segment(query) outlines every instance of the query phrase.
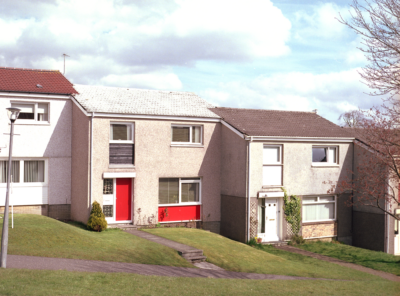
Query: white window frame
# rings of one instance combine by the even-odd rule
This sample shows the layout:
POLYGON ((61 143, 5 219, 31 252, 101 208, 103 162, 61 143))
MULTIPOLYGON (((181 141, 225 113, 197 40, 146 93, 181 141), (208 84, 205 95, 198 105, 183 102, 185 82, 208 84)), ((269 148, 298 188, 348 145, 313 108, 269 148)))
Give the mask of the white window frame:
POLYGON ((34 119, 20 119, 18 118, 15 122, 15 124, 26 124, 45 125, 49 125, 50 123, 50 102, 46 101, 41 102, 37 101, 34 102, 30 101, 11 101, 10 103, 12 108, 14 104, 18 104, 33 105, 34 113, 34 119), (39 121, 37 120, 37 116, 38 104, 47 104, 48 106, 48 120, 46 121, 39 121))
MULTIPOLYGON (((179 203, 169 204, 158 204, 159 207, 163 207, 180 206, 200 205, 201 205, 202 201, 202 179, 196 179, 200 177, 190 179, 185 177, 183 178, 178 178, 179 180, 179 195, 178 197, 179 203), (181 192, 182 188, 181 184, 192 184, 194 183, 198 183, 199 185, 199 201, 197 202, 182 202, 181 197, 182 199, 181 192), (184 179, 186 180, 181 180, 184 179)), ((171 178, 177 178, 175 177, 161 177, 158 179, 171 178)))
MULTIPOLYGON (((15 161, 19 161, 20 165, 19 174, 20 182, 14 183, 13 181, 13 186, 18 187, 33 187, 44 186, 48 185, 48 159, 44 158, 23 158, 13 157, 12 160, 15 161), (27 161, 44 161, 44 182, 24 182, 24 162, 27 161)), ((7 183, 0 183, 0 188, 8 186, 7 185, 7 183)), ((1 158, 0 161, 8 161, 8 158, 1 158)))
POLYGON ((303 196, 306 198, 317 198, 317 201, 311 202, 306 202, 306 204, 302 198, 302 223, 324 222, 335 221, 337 220, 337 196, 335 195, 322 195, 318 196, 303 196), (304 217, 303 208, 305 205, 314 205, 327 204, 331 204, 333 203, 334 205, 334 218, 332 219, 316 220, 312 220, 304 221, 304 217), (332 197, 335 199, 332 201, 320 201, 320 197, 332 197))
POLYGON ((130 144, 134 144, 134 123, 128 122, 110 122, 110 130, 109 139, 109 143, 117 143, 121 144, 125 143, 130 144), (131 127, 131 140, 112 140, 111 141, 113 132, 112 128, 112 125, 126 125, 131 127))
MULTIPOLYGON (((263 169, 264 167, 273 166, 281 166, 281 184, 279 185, 268 185, 264 184, 264 181, 262 181, 263 185, 261 186, 266 187, 282 187, 283 185, 283 145, 274 145, 264 144, 263 147, 263 149, 268 148, 278 148, 279 150, 279 161, 275 163, 264 163, 264 159, 263 162, 263 169)), ((264 179, 264 176, 263 177, 264 179)))
POLYGON ((176 124, 172 124, 171 127, 171 146, 203 146, 203 129, 204 129, 203 125, 186 125, 176 124), (189 133, 189 142, 173 142, 172 139, 173 131, 173 127, 185 127, 190 128, 189 133), (193 129, 193 127, 200 127, 200 143, 193 143, 192 135, 193 129))
POLYGON ((311 156, 311 160, 314 160, 313 159, 313 148, 321 148, 330 149, 334 148, 335 150, 335 152, 336 162, 332 162, 331 163, 329 151, 327 155, 327 162, 314 162, 312 161, 312 166, 339 166, 339 146, 329 145, 330 146, 313 145, 312 147, 311 156))

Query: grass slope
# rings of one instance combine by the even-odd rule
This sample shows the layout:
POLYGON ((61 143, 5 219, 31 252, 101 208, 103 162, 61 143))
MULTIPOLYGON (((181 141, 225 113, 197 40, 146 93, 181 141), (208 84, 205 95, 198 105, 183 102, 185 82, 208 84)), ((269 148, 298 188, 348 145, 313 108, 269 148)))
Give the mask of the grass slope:
POLYGON ((377 270, 379 270, 394 274, 400 277, 400 257, 384 253, 355 247, 337 243, 323 242, 315 242, 302 245, 296 246, 305 250, 336 258, 345 261, 357 264, 377 270))
POLYGON ((118 273, 93 273, 58 271, 53 271, 2 269, 0 273, 0 295, 107 295, 144 295, 173 296, 218 295, 353 295, 399 295, 400 283, 385 281, 328 281, 318 280, 298 281, 266 280, 241 280, 225 279, 160 277, 118 273))
POLYGON ((182 243, 198 248, 203 250, 208 261, 221 267, 227 270, 234 271, 269 274, 274 274, 320 278, 363 280, 378 280, 375 276, 344 267, 331 263, 300 255, 285 252, 267 248, 259 250, 242 243, 237 242, 216 234, 197 229, 175 228, 158 228, 145 231, 182 243))
MULTIPOLYGON (((9 239, 8 254, 80 259, 123 262, 188 267, 193 267, 174 250, 124 232, 118 229, 110 229, 100 233, 88 231, 44 216, 24 214, 14 214, 14 229, 9 228, 9 239)), ((2 219, 0 219, 0 234, 2 229, 2 219)))

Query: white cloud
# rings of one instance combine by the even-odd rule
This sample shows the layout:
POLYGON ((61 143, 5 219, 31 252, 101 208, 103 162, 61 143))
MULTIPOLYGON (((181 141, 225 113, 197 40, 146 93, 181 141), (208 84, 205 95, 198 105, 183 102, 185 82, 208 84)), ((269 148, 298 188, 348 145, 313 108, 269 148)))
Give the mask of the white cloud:
POLYGON ((358 107, 367 108, 381 103, 379 98, 369 96, 364 93, 369 91, 361 82, 356 68, 348 71, 335 72, 324 74, 316 74, 295 72, 287 73, 278 73, 267 77, 262 76, 250 81, 234 81, 227 83, 222 83, 213 89, 208 89, 200 93, 201 96, 218 106, 231 107, 254 108, 285 110, 310 111, 314 109, 318 109, 320 114, 335 122, 341 113, 351 110, 358 109, 358 107), (224 95, 220 98, 217 96, 220 92, 224 95))

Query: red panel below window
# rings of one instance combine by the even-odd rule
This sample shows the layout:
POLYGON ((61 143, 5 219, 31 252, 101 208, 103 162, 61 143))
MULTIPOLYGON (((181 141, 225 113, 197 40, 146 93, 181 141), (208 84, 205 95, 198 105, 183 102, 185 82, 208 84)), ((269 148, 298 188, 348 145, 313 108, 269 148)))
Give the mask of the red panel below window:
POLYGON ((185 220, 200 220, 200 205, 193 205, 189 206, 181 206, 159 207, 158 214, 158 221, 161 222, 177 222, 185 220))

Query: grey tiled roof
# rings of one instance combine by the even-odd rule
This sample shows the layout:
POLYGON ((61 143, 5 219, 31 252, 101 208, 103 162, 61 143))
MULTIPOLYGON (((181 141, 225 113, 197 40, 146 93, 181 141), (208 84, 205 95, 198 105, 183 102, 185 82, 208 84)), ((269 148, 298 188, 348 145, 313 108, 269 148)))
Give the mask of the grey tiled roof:
POLYGON ((293 137, 328 138, 355 138, 348 130, 337 125, 313 112, 284 111, 256 109, 249 109, 229 108, 218 107, 210 109, 239 131, 249 136, 293 137))
POLYGON ((178 116, 193 117, 219 118, 219 116, 207 109, 213 106, 195 94, 190 92, 147 90, 127 88, 106 87, 102 86, 74 85, 74 88, 80 93, 74 96, 76 99, 87 112, 112 113, 120 114, 153 115, 178 116))

